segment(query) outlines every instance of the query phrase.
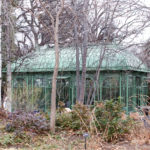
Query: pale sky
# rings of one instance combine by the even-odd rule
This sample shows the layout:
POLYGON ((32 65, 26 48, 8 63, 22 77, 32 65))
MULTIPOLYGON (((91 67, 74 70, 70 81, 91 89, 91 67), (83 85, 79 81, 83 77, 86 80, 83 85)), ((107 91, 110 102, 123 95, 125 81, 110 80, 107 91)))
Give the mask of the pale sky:
MULTIPOLYGON (((149 27, 145 29, 142 34, 139 35, 139 36, 135 38, 135 42, 144 42, 149 39, 150 39, 150 27, 149 27)), ((150 6, 150 0, 141 0, 142 3, 145 3, 149 8, 150 6)), ((28 0, 23 1, 25 2, 26 7, 29 7, 28 0)), ((21 36, 19 33, 19 36, 18 34, 20 40, 21 36)), ((140 16, 141 18, 143 17, 141 16, 140 16)), ((19 13, 18 11, 17 14, 19 13)))
MULTIPOLYGON (((150 27, 146 29, 145 29, 143 33, 139 38, 140 39, 138 40, 143 42, 149 39, 150 39, 150 27)), ((150 6, 150 0, 140 0, 147 5, 149 8, 150 6)))

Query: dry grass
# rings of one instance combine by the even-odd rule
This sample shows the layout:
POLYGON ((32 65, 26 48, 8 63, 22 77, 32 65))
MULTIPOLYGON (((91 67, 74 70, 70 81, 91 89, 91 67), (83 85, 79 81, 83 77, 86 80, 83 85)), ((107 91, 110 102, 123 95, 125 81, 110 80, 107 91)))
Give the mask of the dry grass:
POLYGON ((150 128, 149 127, 145 127, 143 122, 141 120, 139 123, 138 121, 134 128, 131 132, 130 137, 129 135, 129 140, 131 140, 134 144, 136 142, 140 145, 146 144, 150 144, 150 128))
MULTIPOLYGON (((84 150, 84 139, 80 131, 75 132, 71 130, 67 130, 69 131, 63 131, 59 132, 54 135, 49 134, 45 135, 39 135, 35 134, 31 135, 31 140, 28 144, 23 141, 18 144, 13 144, 9 146, 5 145, 5 146, 0 145, 0 150, 84 150)), ((150 150, 150 128, 145 128, 143 122, 139 120, 137 120, 134 127, 131 131, 131 134, 126 137, 127 138, 117 143, 107 143, 103 141, 100 135, 93 135, 88 137, 87 140, 87 150, 150 150)), ((0 121, 0 137, 6 138, 4 137, 9 134, 14 134, 12 133, 6 133, 4 129, 7 122, 7 121, 3 119, 1 120, 0 121)))
MULTIPOLYGON (((33 136, 32 141, 30 144, 26 144, 22 143, 23 144, 18 146, 6 147, 0 148, 0 150, 17 150, 15 149, 22 150, 84 150, 84 138, 81 136, 77 135, 70 131, 71 132, 65 132, 57 133, 56 135, 52 135, 48 134, 47 136, 33 136)), ((148 143, 142 143, 140 142, 142 137, 145 135, 141 135, 137 137, 139 138, 129 139, 128 141, 124 141, 117 143, 107 143, 103 142, 99 136, 92 136, 87 139, 87 150, 149 150, 149 146, 148 143)))

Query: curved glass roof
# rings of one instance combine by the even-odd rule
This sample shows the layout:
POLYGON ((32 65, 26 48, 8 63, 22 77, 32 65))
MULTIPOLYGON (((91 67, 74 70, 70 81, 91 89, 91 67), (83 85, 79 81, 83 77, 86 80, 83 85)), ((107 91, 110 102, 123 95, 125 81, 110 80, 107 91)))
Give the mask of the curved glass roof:
MULTIPOLYGON (((87 62, 86 64, 87 70, 96 70, 101 62, 101 70, 130 70, 137 71, 148 72, 148 69, 145 64, 143 64, 141 60, 131 53, 126 50, 122 50, 118 49, 118 47, 114 45, 99 45, 95 46, 90 46, 88 47, 87 58, 87 62)), ((55 62, 55 53, 54 48, 49 48, 46 46, 39 48, 35 51, 31 53, 26 56, 21 58, 14 63, 12 65, 12 71, 19 72, 42 72, 53 71, 55 62)), ((60 48, 60 54, 59 71, 75 71, 76 69, 76 52, 74 47, 69 47, 65 48, 60 48)), ((80 62, 82 61, 81 56, 82 51, 80 48, 80 62)), ((82 65, 80 65, 80 70, 82 70, 82 65)))

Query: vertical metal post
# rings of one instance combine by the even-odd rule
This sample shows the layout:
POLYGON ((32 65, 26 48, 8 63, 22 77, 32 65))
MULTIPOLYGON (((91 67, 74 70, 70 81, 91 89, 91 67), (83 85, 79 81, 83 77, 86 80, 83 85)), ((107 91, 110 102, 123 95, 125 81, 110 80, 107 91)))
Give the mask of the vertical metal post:
POLYGON ((72 103, 71 108, 74 104, 74 87, 72 87, 72 103))
MULTIPOLYGON (((96 97, 96 92, 94 92, 94 105, 95 103, 96 98, 95 100, 96 97)), ((93 79, 94 85, 94 89, 98 88, 96 86, 96 84, 93 79)))
POLYGON ((27 84, 29 84, 28 80, 29 76, 28 75, 26 79, 27 89, 27 99, 28 97, 27 101, 29 102, 29 85, 27 84))
MULTIPOLYGON (((46 95, 47 90, 46 89, 46 85, 45 85, 44 84, 44 89, 45 93, 44 98, 45 96, 45 110, 44 111, 46 112, 47 101, 46 99, 47 95, 46 97, 47 93, 46 95)), ((46 81, 45 83, 46 84, 46 81)))
POLYGON ((86 137, 85 140, 85 150, 87 149, 86 144, 86 137))
MULTIPOLYGON (((111 100, 112 92, 112 84, 113 83, 109 82, 110 86, 110 98, 111 100)), ((109 81, 111 81, 110 79, 109 81)), ((111 75, 111 77, 112 77, 112 76, 111 75)))
POLYGON ((85 140, 85 142, 84 146, 85 150, 87 149, 87 140, 86 140, 89 135, 88 133, 84 133, 83 136, 85 140))
POLYGON ((68 98, 70 106, 71 108, 71 91, 70 93, 71 89, 69 84, 68 90, 69 96, 69 100, 68 98))
POLYGON ((140 106, 141 106, 144 104, 143 99, 144 101, 143 96, 144 96, 143 91, 143 87, 141 85, 141 87, 140 100, 140 106))
POLYGON ((128 74, 126 74, 126 109, 128 115, 128 74))
POLYGON ((122 95, 122 90, 121 92, 122 88, 122 75, 120 71, 119 84, 119 90, 120 102, 123 102, 121 101, 122 95))
MULTIPOLYGON (((14 98, 14 77, 12 77, 11 87, 12 87, 11 97, 12 97, 12 100, 14 98)), ((13 110, 13 105, 12 105, 12 110, 13 110)), ((14 104, 12 103, 12 104, 14 104)))
POLYGON ((69 89, 68 87, 69 91, 69 106, 71 109, 72 105, 72 90, 71 85, 73 84, 69 79, 69 89))
POLYGON ((33 108, 33 86, 34 82, 33 84, 34 79, 33 81, 33 74, 32 77, 32 110, 33 108))
POLYGON ((140 106, 144 104, 143 101, 143 97, 142 99, 143 95, 143 77, 141 77, 140 90, 140 106))
POLYGON ((133 106, 135 109, 136 105, 136 95, 137 97, 136 92, 136 79, 134 75, 133 77, 133 85, 134 83, 133 88, 133 104, 134 104, 133 106))
POLYGON ((100 101, 102 101, 102 87, 103 83, 102 85, 103 79, 103 75, 101 75, 100 80, 100 84, 99 82, 100 86, 100 101))

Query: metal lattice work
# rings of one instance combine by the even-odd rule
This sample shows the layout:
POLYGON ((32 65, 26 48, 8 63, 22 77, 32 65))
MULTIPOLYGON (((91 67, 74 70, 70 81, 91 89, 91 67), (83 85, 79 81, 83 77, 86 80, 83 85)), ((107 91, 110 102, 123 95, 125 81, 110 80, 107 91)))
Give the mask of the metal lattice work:
MULTIPOLYGON (((134 108, 145 104, 148 97, 148 80, 147 76, 148 70, 146 66, 136 57, 128 52, 123 51, 119 51, 115 45, 109 45, 107 49, 101 46, 90 46, 88 50, 87 63, 87 73, 85 100, 84 104, 93 104, 98 101, 113 99, 120 100, 123 102, 126 112, 134 110, 134 108), (99 79, 98 84, 96 84, 95 77, 96 71, 99 64, 100 58, 103 59, 101 67, 101 71, 99 79), (102 58, 100 57, 103 52, 105 52, 105 57, 102 58), (94 95, 93 94, 94 89, 96 89, 94 95), (94 97, 93 101, 90 100, 94 97)), ((55 60, 54 57, 54 50, 46 48, 42 48, 33 53, 29 54, 28 58, 22 62, 23 58, 18 61, 12 65, 13 77, 13 99, 14 97, 13 109, 21 108, 25 108, 28 110, 39 109, 48 112, 50 108, 51 88, 51 83, 54 65, 55 60)), ((75 49, 71 48, 62 48, 60 52, 60 59, 59 72, 57 80, 57 105, 59 101, 63 101, 67 107, 71 107, 75 104, 76 100, 76 64, 75 49)), ((82 69, 81 65, 80 67, 81 71, 82 69)))
MULTIPOLYGON (((103 59, 101 66, 101 70, 125 70, 138 71, 147 72, 147 67, 135 56, 131 53, 128 52, 124 50, 121 51, 116 45, 111 45, 106 48, 107 47, 97 46, 92 46, 88 48, 87 61, 87 70, 92 71, 96 70, 99 65, 100 58, 101 59, 103 59), (102 53, 105 56, 101 58, 102 53)), ((28 56, 22 58, 12 65, 12 71, 21 72, 42 72, 53 71, 54 66, 55 62, 55 53, 54 49, 51 49, 47 47, 43 47, 32 53, 28 54, 28 56)), ((76 52, 74 48, 72 47, 68 47, 70 48, 61 48, 60 51, 60 56, 59 71, 75 71, 76 69, 76 52)), ((81 57, 81 49, 80 51, 80 59, 81 57)), ((80 70, 82 70, 82 68, 80 65, 80 70)))

